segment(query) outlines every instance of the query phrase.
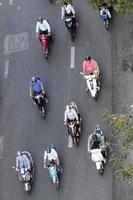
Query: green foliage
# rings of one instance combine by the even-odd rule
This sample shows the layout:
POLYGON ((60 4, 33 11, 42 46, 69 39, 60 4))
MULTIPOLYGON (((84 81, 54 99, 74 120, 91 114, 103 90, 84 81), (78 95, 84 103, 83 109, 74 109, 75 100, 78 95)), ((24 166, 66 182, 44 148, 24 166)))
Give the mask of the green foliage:
POLYGON ((55 1, 59 4, 62 4, 66 2, 71 3, 73 1, 69 0, 57 0, 55 1))
POLYGON ((131 0, 87 0, 92 6, 94 9, 100 8, 99 7, 99 5, 104 2, 108 3, 109 5, 113 6, 114 9, 117 13, 122 14, 127 10, 129 9, 133 9, 133 1, 131 0))
POLYGON ((111 153, 110 160, 115 171, 114 173, 117 179, 121 179, 121 180, 125 178, 133 178, 133 165, 131 165, 128 159, 127 160, 130 151, 133 150, 133 118, 129 116, 127 110, 128 110, 128 106, 123 104, 120 104, 120 113, 113 113, 113 114, 107 111, 104 113, 103 117, 103 121, 112 128, 112 134, 109 141, 109 147, 110 145, 111 153), (114 144, 114 140, 116 142, 117 140, 117 144, 114 144), (117 147, 117 151, 116 153, 116 148, 113 147, 117 147))

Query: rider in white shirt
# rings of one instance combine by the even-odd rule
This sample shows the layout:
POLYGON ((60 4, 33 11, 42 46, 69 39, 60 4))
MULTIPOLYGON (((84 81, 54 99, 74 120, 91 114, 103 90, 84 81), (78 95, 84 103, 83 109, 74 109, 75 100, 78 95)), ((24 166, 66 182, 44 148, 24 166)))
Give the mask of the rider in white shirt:
POLYGON ((37 22, 36 25, 36 34, 37 36, 43 34, 47 35, 48 33, 50 36, 51 32, 51 31, 49 23, 48 24, 47 20, 45 20, 41 17, 39 17, 37 22))
POLYGON ((58 155, 55 149, 50 146, 46 149, 48 150, 45 150, 44 155, 44 166, 45 168, 48 167, 51 162, 51 161, 55 161, 56 164, 59 165, 59 162, 58 155))
POLYGON ((62 7, 61 13, 61 17, 62 21, 65 17, 69 16, 68 17, 72 15, 75 15, 75 10, 73 6, 69 3, 65 2, 63 6, 62 7))
POLYGON ((67 105, 66 108, 64 115, 64 125, 66 125, 68 121, 69 124, 69 119, 71 121, 76 120, 78 122, 79 120, 78 116, 76 112, 71 106, 67 105))

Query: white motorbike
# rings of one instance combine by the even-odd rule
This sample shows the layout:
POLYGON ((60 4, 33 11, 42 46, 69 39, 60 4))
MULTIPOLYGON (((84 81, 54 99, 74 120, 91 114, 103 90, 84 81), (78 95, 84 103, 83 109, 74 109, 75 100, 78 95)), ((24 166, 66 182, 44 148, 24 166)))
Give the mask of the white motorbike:
POLYGON ((107 146, 106 139, 99 125, 96 125, 96 127, 94 133, 89 136, 88 141, 88 152, 92 153, 91 154, 91 158, 94 163, 95 161, 97 171, 101 174, 103 173, 105 162, 106 164, 107 152, 107 146))
POLYGON ((87 88, 90 92, 91 96, 96 100, 97 100, 99 92, 101 88, 101 74, 99 74, 99 78, 97 81, 96 75, 84 75, 81 71, 80 74, 82 74, 85 80, 86 80, 87 88))
POLYGON ((105 162, 106 164, 106 159, 104 158, 102 154, 101 149, 92 149, 91 151, 90 149, 91 157, 92 161, 95 162, 97 171, 100 173, 98 174, 103 174, 104 166, 105 162))

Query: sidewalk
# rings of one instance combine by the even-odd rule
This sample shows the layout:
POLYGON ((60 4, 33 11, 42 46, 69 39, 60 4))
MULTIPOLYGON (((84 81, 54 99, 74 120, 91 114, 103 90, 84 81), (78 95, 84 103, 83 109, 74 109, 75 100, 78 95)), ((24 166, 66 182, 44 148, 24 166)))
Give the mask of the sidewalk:
MULTIPOLYGON (((115 112, 119 111, 118 110, 118 103, 122 101, 126 100, 127 103, 131 105, 131 109, 130 114, 132 114, 133 116, 133 11, 131 11, 122 16, 115 16, 114 19, 112 26, 112 55, 113 81, 112 80, 113 84, 112 86, 113 90, 112 105, 113 103, 112 110, 115 112)), ((116 200, 133 200, 133 180, 119 181, 118 181, 114 179, 113 192, 113 199, 116 200)), ((131 155, 131 158, 133 158, 133 155, 131 155)))

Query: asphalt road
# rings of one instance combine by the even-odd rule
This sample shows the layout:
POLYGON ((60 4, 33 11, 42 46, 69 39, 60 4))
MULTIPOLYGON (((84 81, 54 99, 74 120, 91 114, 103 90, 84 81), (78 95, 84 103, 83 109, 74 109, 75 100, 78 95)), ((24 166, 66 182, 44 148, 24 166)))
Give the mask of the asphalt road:
POLYGON ((3 2, 0 8, 1 23, 0 27, 1 31, 0 38, 0 56, 1 60, 0 77, 0 136, 4 136, 4 144, 0 161, 0 200, 28 200, 26 199, 39 200, 78 200, 112 200, 112 171, 108 162, 103 176, 99 176, 87 152, 87 143, 88 137, 94 129, 96 124, 100 124, 106 136, 108 136, 108 129, 102 123, 102 115, 106 109, 112 110, 112 83, 111 38, 111 33, 104 30, 103 24, 98 17, 98 13, 87 6, 86 0, 78 1, 73 1, 76 9, 79 25, 75 43, 71 43, 70 36, 61 19, 60 6, 55 4, 51 4, 47 1, 38 0, 37 2, 31 0, 27 1, 13 1, 9 0, 3 2), (12 168, 15 162, 16 150, 27 150, 32 154, 35 166, 35 181, 31 195, 25 194, 15 172, 12 168), (64 107, 71 101, 76 101, 81 114, 83 122, 83 127, 80 145, 78 148, 68 148, 68 142, 67 131, 63 124, 64 107), (82 63, 86 55, 91 55, 98 62, 102 75, 103 83, 99 98, 97 102, 92 99, 90 95, 85 92, 86 85, 80 74, 82 67, 82 63), (61 179, 60 189, 57 191, 52 184, 48 175, 48 171, 43 169, 43 152, 49 143, 54 143, 56 146, 62 161, 64 168, 64 172, 61 179), (32 75, 38 75, 43 81, 48 94, 49 101, 46 118, 42 119, 36 107, 33 103, 29 96, 29 80, 32 75), (48 61, 43 58, 39 42, 35 37, 35 27, 36 21, 39 16, 49 19, 54 38, 54 42, 51 49, 48 61), (72 45, 75 47, 75 64, 73 69, 70 68, 71 50, 72 45), (19 37, 21 33, 22 38, 19 37))

